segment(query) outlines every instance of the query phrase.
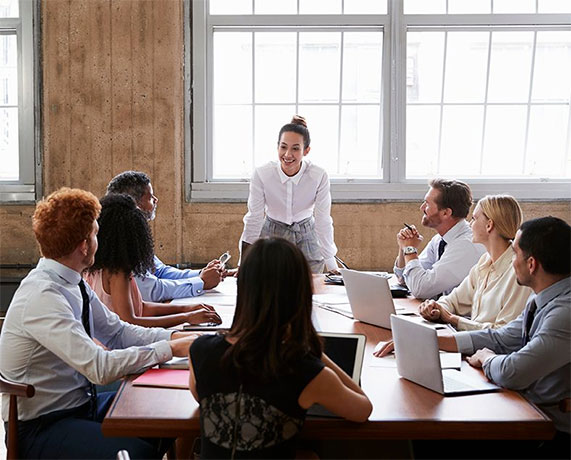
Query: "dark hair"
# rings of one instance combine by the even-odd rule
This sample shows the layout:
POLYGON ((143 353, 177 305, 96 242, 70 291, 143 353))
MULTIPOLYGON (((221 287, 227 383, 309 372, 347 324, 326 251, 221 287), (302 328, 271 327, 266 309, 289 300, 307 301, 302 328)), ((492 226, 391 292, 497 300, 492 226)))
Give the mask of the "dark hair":
POLYGON ((439 196, 435 201, 439 209, 451 208, 453 217, 466 218, 470 210, 472 203, 472 197, 470 188, 466 183, 456 180, 434 179, 428 184, 433 188, 439 191, 439 196))
POLYGON ((146 187, 151 183, 150 178, 145 173, 136 171, 125 171, 114 177, 109 183, 107 187, 107 194, 115 193, 116 194, 126 194, 132 197, 138 203, 146 192, 146 187))
POLYGON ((295 365, 308 353, 321 357, 322 345, 312 323, 312 276, 304 255, 298 248, 284 239, 272 238, 259 240, 250 247, 240 267, 237 283, 237 300, 234 321, 228 335, 237 339, 236 343, 228 349, 223 358, 223 365, 227 366, 231 364, 236 368, 241 378, 246 380, 267 381, 292 372, 295 365))
POLYGON ((38 203, 32 218, 33 231, 40 247, 41 252, 44 257, 55 259, 63 257, 72 253, 82 241, 88 238, 93 230, 93 225, 99 214, 101 207, 98 200, 92 193, 79 189, 72 189, 64 187, 52 193, 38 203))
POLYGON ((571 227, 564 221, 555 217, 549 216, 530 220, 523 223, 520 228, 519 246, 526 257, 534 257, 542 266, 545 272, 556 275, 569 275, 571 271, 571 262, 570 258, 571 250, 571 227))
POLYGON ((113 273, 121 272, 127 274, 142 275, 148 270, 152 270, 154 266, 154 247, 152 235, 149 225, 142 211, 138 209, 133 198, 125 194, 109 194, 101 199, 102 210, 98 220, 99 226, 98 240, 99 244, 95 257, 95 262, 89 270, 93 271, 101 269, 106 269, 113 273))
POLYGON ((299 134, 303 136, 304 144, 304 149, 308 148, 311 140, 309 132, 306 121, 304 117, 298 115, 294 115, 290 123, 286 124, 280 129, 278 137, 278 146, 284 132, 293 132, 299 134))

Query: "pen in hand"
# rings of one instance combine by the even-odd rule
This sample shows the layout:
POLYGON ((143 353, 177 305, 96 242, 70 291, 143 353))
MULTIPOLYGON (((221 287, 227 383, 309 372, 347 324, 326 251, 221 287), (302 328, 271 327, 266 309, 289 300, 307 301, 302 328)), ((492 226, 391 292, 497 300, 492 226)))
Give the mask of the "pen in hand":
POLYGON ((415 231, 409 224, 405 223, 404 224, 405 227, 413 232, 415 231))

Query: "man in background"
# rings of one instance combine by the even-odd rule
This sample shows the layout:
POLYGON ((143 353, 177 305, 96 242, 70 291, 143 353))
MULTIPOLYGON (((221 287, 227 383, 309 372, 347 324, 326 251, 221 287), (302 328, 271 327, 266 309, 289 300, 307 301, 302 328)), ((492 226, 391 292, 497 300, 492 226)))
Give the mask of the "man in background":
MULTIPOLYGON (((173 299, 198 296, 203 294, 204 290, 211 289, 217 286, 222 279, 222 270, 218 260, 212 260, 203 270, 179 269, 166 265, 155 255, 154 260, 155 268, 154 272, 148 272, 144 275, 135 278, 144 301, 161 302, 173 299)), ((136 171, 125 171, 114 177, 107 186, 107 194, 114 193, 120 193, 130 195, 150 222, 155 218, 158 199, 154 194, 150 179, 145 173, 136 171)))
POLYGON ((405 284, 415 297, 423 299, 435 298, 451 292, 463 280, 485 251, 484 245, 472 243, 472 231, 466 219, 472 204, 471 190, 467 184, 453 180, 435 179, 430 182, 430 187, 420 208, 423 213, 422 226, 434 229, 437 233, 419 255, 418 249, 424 239, 414 226, 407 226, 399 231, 397 235, 398 253, 393 270, 401 284, 405 284))

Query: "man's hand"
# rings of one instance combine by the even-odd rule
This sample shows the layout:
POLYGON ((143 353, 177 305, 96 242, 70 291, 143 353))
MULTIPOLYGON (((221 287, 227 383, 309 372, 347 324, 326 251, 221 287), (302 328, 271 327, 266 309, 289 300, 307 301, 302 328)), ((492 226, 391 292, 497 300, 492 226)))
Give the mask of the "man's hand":
POLYGON ((203 288, 206 290, 211 289, 217 286, 220 282, 222 278, 221 272, 221 268, 219 263, 212 264, 213 261, 208 264, 206 268, 202 269, 199 276, 202 280, 204 284, 203 288))
POLYGON ((406 227, 402 228, 397 234, 397 243, 401 251, 404 247, 411 246, 418 248, 423 240, 423 236, 419 234, 415 226, 411 226, 410 229, 406 227))
POLYGON ((482 348, 484 349, 477 350, 475 354, 471 356, 466 358, 470 365, 476 368, 482 368, 485 361, 488 358, 496 355, 494 352, 487 348, 482 348))
POLYGON ((394 351, 394 342, 391 340, 387 342, 379 342, 375 348, 375 350, 372 354, 376 357, 382 357, 386 356, 394 351))
POLYGON ((172 353, 174 357, 183 357, 188 356, 190 346, 195 339, 201 335, 196 333, 174 332, 171 337, 171 340, 168 342, 171 348, 172 353))

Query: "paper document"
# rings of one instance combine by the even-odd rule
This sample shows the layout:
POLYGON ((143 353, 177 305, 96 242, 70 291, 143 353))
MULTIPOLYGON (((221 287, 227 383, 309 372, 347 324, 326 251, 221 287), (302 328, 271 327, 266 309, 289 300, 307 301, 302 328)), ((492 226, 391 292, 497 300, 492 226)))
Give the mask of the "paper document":
POLYGON ((144 373, 133 381, 133 386, 147 386, 168 388, 189 389, 189 376, 190 374, 188 370, 164 369, 149 369, 144 373))

